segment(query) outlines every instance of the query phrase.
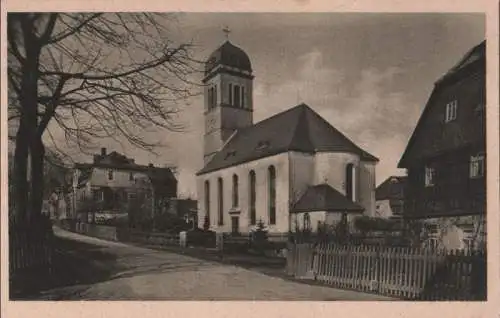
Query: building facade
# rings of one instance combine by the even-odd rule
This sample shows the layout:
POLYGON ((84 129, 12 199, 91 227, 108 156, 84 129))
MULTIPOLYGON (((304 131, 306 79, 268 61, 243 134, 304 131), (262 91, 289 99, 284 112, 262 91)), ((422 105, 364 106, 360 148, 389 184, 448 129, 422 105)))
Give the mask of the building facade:
POLYGON ((205 71, 205 107, 204 166, 197 174, 199 226, 208 223, 210 229, 218 232, 247 233, 253 230, 261 221, 270 233, 284 233, 310 223, 313 230, 319 222, 337 222, 345 216, 366 214, 373 215, 375 210, 375 167, 378 159, 357 146, 307 105, 302 104, 257 123, 253 123, 253 77, 250 59, 244 51, 227 41, 208 58, 205 71), (323 198, 324 204, 317 205, 314 197, 323 198), (305 224, 303 220, 308 218, 313 221, 305 224))
POLYGON ((147 202, 151 213, 155 213, 154 208, 162 200, 176 197, 177 191, 177 181, 171 169, 155 167, 151 164, 146 166, 136 164, 134 160, 113 151, 108 155, 105 148, 101 148, 101 155, 95 155, 92 164, 76 164, 73 173, 72 215, 78 218, 87 218, 89 209, 103 215, 126 214, 129 206, 133 202, 147 202))
POLYGON ((399 164, 399 168, 406 168, 408 173, 405 202, 405 217, 425 220, 433 225, 430 243, 458 248, 477 246, 484 243, 485 231, 486 197, 486 129, 485 121, 486 93, 486 42, 484 41, 467 53, 459 63, 436 82, 430 97, 399 164))

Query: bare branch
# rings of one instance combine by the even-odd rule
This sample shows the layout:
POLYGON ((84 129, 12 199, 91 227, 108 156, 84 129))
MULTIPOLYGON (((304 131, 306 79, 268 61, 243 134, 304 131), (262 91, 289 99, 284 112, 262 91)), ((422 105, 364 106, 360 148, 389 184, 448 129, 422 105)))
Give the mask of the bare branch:
POLYGON ((47 44, 51 44, 59 42, 81 31, 81 29, 85 27, 88 23, 102 15, 102 13, 98 13, 92 15, 88 18, 80 22, 77 26, 71 27, 67 30, 62 31, 61 33, 57 34, 52 38, 47 40, 47 44))

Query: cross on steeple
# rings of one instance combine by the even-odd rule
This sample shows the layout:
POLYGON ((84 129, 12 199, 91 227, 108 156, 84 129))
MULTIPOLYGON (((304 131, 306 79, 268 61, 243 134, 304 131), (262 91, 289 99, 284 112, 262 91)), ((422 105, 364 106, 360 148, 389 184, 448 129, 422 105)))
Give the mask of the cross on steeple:
POLYGON ((225 26, 222 30, 225 34, 226 39, 229 39, 229 34, 231 31, 228 26, 225 26))

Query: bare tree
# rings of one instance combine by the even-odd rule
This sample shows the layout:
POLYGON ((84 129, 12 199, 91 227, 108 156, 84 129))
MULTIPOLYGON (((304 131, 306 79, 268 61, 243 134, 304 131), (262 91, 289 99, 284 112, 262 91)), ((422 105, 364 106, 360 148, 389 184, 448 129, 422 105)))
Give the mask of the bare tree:
POLYGON ((169 25, 176 16, 148 13, 8 13, 7 30, 8 40, 9 120, 16 123, 14 166, 14 186, 16 213, 18 217, 29 220, 31 215, 36 215, 41 210, 45 143, 50 142, 55 150, 64 153, 54 135, 62 132, 68 145, 85 152, 100 138, 112 138, 119 142, 123 140, 136 147, 152 151, 158 142, 148 142, 143 133, 151 126, 172 131, 183 130, 176 117, 180 103, 196 93, 194 83, 190 81, 190 76, 198 72, 199 62, 192 57, 193 44, 187 43, 177 44, 170 39, 169 25), (31 165, 30 178, 28 182, 28 160, 31 165))

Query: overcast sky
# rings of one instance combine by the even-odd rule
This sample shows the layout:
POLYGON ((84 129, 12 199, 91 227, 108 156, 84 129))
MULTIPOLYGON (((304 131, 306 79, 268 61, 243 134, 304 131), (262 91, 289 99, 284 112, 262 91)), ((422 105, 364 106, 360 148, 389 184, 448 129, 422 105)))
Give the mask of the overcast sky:
MULTIPOLYGON (((303 102, 307 104, 358 145, 380 159, 376 172, 378 185, 389 176, 405 174, 397 165, 436 80, 459 60, 466 52, 485 38, 484 16, 479 14, 382 14, 322 13, 285 14, 239 13, 182 13, 172 34, 178 40, 193 40, 197 47, 196 56, 203 59, 224 42, 225 36, 221 30, 226 24, 231 30, 230 41, 245 50, 250 57, 254 73, 254 123, 303 102)), ((115 150, 135 158, 137 163, 174 164, 179 168, 179 193, 183 196, 196 196, 195 173, 202 167, 203 103, 202 97, 196 97, 181 114, 181 118, 187 125, 187 132, 180 134, 165 133, 165 139, 172 147, 160 151, 161 156, 156 157, 134 149, 124 149, 114 143, 106 144, 110 151, 115 150)))

